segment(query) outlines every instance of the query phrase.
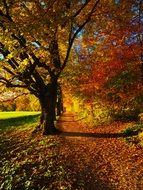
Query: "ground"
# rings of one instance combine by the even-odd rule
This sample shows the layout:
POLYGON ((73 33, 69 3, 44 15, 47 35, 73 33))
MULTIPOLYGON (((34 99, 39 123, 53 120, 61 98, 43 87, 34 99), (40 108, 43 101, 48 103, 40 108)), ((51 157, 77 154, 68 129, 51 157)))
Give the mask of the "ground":
POLYGON ((88 128, 80 119, 79 122, 73 113, 65 113, 59 120, 57 123, 57 127, 63 131, 60 135, 50 136, 44 136, 37 134, 32 134, 32 128, 29 129, 25 128, 15 131, 6 132, 1 134, 1 139, 0 143, 1 147, 1 171, 2 175, 0 179, 1 185, 1 189, 18 189, 51 190, 119 190, 143 190, 143 150, 141 146, 127 144, 123 134, 121 131, 126 128, 126 123, 117 122, 104 126, 106 125, 99 126, 95 128, 88 128))

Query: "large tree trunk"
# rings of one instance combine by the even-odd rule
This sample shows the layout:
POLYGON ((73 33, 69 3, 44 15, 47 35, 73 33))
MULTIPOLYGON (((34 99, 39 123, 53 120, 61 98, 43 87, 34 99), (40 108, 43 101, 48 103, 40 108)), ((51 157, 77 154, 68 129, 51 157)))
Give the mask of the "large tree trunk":
POLYGON ((41 111, 40 126, 41 127, 43 128, 43 134, 46 135, 51 134, 55 134, 59 132, 59 131, 55 126, 54 122, 56 118, 55 110, 56 106, 57 92, 57 85, 53 84, 48 84, 47 88, 46 93, 41 95, 40 98, 41 111))

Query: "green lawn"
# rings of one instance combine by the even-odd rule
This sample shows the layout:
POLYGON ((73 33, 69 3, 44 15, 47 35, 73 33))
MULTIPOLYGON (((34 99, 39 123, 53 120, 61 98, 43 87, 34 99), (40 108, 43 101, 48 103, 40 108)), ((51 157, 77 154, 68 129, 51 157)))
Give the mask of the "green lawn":
POLYGON ((22 111, 16 111, 12 112, 0 112, 0 131, 7 130, 11 130, 15 128, 16 127, 21 127, 21 128, 33 125, 37 125, 36 124, 39 118, 40 112, 36 112, 22 111))
POLYGON ((8 112, 0 112, 0 120, 3 119, 17 118, 18 117, 30 116, 39 114, 39 112, 25 111, 12 111, 8 112))
POLYGON ((60 159, 56 159, 59 155, 59 151, 60 137, 50 136, 44 136, 39 133, 32 133, 38 123, 39 119, 39 112, 0 112, 0 190, 38 190, 55 189, 64 190, 69 189, 65 187, 67 182, 65 171, 60 159))

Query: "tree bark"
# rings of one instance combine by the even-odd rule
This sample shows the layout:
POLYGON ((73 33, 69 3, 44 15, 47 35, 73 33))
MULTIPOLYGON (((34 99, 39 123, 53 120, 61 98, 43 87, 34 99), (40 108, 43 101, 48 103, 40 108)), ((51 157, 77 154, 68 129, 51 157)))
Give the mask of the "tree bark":
POLYGON ((55 108, 56 108, 57 91, 57 85, 55 84, 48 84, 47 87, 46 92, 40 96, 39 101, 40 99, 41 110, 40 127, 41 128, 43 129, 43 134, 46 135, 51 134, 55 134, 59 133, 59 131, 55 126, 54 122, 56 118, 55 108))
POLYGON ((62 99, 59 98, 57 102, 57 116, 60 116, 63 112, 63 104, 62 99))
POLYGON ((56 111, 57 116, 60 116, 63 112, 63 98, 62 91, 60 85, 58 85, 58 89, 57 98, 57 106, 56 104, 57 111, 56 109, 57 113, 56 111))

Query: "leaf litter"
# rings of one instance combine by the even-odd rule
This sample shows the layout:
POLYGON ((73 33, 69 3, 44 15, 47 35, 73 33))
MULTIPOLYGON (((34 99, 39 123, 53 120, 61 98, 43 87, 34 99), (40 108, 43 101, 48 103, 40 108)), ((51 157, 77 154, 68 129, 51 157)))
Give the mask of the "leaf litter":
POLYGON ((143 150, 140 146, 127 144, 122 136, 118 138, 110 135, 113 134, 119 133, 128 126, 126 123, 116 122, 106 125, 93 128, 88 128, 81 122, 75 120, 72 113, 61 116, 62 117, 56 125, 64 132, 59 135, 49 136, 43 136, 39 134, 32 135, 32 128, 24 130, 20 130, 18 129, 0 134, 0 174, 0 190, 8 190, 12 189, 17 190, 21 189, 36 190, 78 190, 122 190, 120 189, 129 190, 143 190, 143 150), (88 133, 88 136, 84 135, 88 133), (97 134, 94 137, 93 134, 97 134))

